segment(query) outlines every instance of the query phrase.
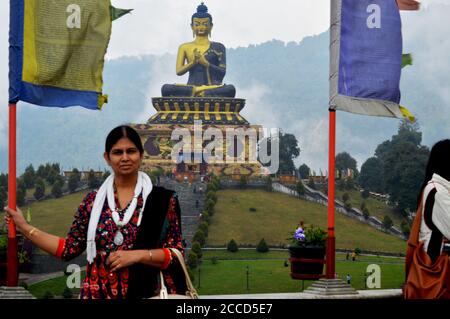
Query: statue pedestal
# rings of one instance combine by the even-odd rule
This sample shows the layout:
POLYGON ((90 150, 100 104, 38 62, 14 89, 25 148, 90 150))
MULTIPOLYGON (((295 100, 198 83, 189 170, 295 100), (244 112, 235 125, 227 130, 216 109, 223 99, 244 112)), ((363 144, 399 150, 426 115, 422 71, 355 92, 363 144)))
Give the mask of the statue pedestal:
POLYGON ((149 119, 148 124, 192 124, 196 120, 201 120, 203 124, 240 125, 250 124, 238 113, 245 107, 245 99, 229 98, 220 98, 178 97, 171 98, 165 97, 152 98, 153 106, 158 112, 149 119))
POLYGON ((245 107, 245 100, 235 98, 185 97, 161 98, 152 98, 152 102, 157 113, 150 118, 146 124, 132 124, 141 137, 145 151, 142 168, 147 171, 158 169, 168 172, 183 174, 192 174, 203 175, 210 174, 232 176, 241 175, 248 176, 258 176, 262 174, 262 166, 257 160, 257 143, 250 143, 248 137, 240 140, 227 138, 227 132, 238 130, 245 133, 256 133, 255 138, 263 138, 258 134, 262 133, 261 126, 257 125, 250 125, 248 121, 238 113, 245 107), (182 154, 183 163, 176 164, 181 159, 172 159, 171 153, 174 146, 179 140, 179 135, 173 137, 177 140, 172 140, 172 134, 175 129, 181 129, 189 133, 191 145, 191 154, 182 154), (203 155, 204 148, 212 141, 203 139, 204 133, 208 128, 214 128, 216 132, 221 132, 223 141, 215 150, 215 155, 222 152, 223 158, 210 159, 206 160, 203 155), (239 146, 243 147, 241 154, 232 151, 233 146, 236 150, 239 146))

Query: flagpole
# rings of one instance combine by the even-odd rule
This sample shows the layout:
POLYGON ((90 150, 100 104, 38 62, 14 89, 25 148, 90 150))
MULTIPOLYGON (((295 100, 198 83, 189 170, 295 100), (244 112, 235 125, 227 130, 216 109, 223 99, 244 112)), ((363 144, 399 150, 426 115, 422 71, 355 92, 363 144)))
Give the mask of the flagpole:
MULTIPOLYGON (((8 163, 9 167, 8 180, 8 207, 17 210, 16 203, 16 104, 9 104, 9 159, 8 163)), ((7 287, 14 287, 18 286, 18 264, 17 245, 16 228, 12 219, 8 226, 7 269, 7 287)))
POLYGON ((336 111, 331 109, 329 111, 329 163, 328 190, 328 230, 326 258, 326 279, 335 279, 335 235, 334 226, 335 222, 334 218, 335 210, 335 159, 336 131, 336 111))

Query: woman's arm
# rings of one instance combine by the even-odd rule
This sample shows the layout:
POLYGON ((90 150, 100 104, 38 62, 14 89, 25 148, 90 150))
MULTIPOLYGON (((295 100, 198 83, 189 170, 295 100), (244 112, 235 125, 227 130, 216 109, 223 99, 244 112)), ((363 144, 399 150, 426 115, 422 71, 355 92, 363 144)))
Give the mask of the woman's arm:
POLYGON ((61 248, 60 238, 54 235, 45 232, 38 229, 27 223, 20 209, 14 210, 10 208, 6 207, 5 209, 6 213, 5 219, 7 223, 11 223, 11 218, 14 222, 18 231, 22 234, 28 239, 36 246, 48 253, 52 255, 56 256, 58 252, 61 248))

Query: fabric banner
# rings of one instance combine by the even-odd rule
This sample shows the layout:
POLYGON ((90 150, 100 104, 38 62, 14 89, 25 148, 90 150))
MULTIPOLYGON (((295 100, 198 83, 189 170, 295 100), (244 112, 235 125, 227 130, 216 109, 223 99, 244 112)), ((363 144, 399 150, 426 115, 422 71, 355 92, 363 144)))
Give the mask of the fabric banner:
POLYGON ((407 110, 399 105, 400 99, 400 81, 402 65, 402 43, 401 20, 396 0, 331 0, 331 8, 330 85, 330 108, 364 115, 381 116, 403 118, 412 116, 407 110))
POLYGON ((42 106, 57 107, 80 106, 91 109, 98 109, 107 101, 107 97, 102 94, 103 80, 102 76, 104 60, 110 37, 112 20, 109 0, 10 0, 9 75, 10 86, 9 91, 9 103, 23 101, 42 106))

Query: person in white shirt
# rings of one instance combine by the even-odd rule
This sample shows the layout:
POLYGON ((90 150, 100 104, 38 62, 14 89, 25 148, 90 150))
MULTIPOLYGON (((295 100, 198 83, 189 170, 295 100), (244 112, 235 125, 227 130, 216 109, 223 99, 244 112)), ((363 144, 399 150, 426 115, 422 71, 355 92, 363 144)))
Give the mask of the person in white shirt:
POLYGON ((419 235, 419 240, 424 242, 424 249, 434 262, 444 249, 447 249, 448 241, 450 238, 450 140, 446 139, 438 142, 432 147, 426 170, 425 178, 421 190, 418 201, 423 203, 422 218, 419 235))

